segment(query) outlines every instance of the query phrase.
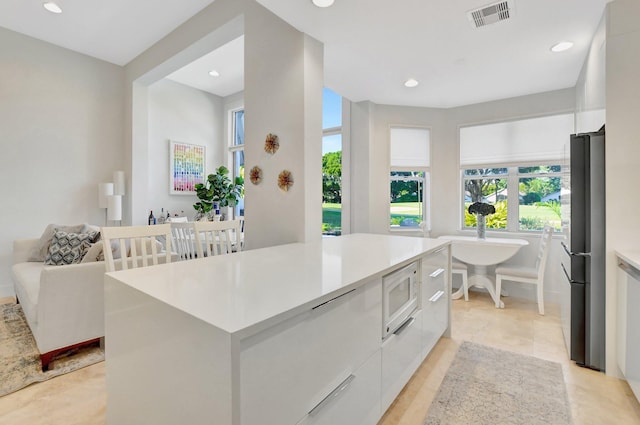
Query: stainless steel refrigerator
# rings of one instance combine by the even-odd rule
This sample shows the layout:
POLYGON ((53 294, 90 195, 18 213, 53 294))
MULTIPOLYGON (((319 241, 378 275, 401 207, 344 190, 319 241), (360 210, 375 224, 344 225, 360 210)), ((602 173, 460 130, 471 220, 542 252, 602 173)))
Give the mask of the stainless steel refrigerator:
POLYGON ((601 371, 605 370, 605 130, 604 126, 597 132, 571 135, 570 140, 569 170, 568 177, 563 180, 562 210, 563 214, 563 229, 566 239, 562 243, 564 249, 561 264, 566 280, 562 285, 561 317, 565 339, 571 359, 579 365, 601 371))

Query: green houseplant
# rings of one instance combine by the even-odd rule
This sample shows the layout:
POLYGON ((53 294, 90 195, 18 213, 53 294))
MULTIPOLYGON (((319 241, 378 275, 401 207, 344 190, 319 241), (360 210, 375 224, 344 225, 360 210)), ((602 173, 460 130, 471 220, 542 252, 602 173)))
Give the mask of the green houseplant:
POLYGON ((199 201, 193 205, 194 209, 198 212, 197 217, 200 217, 211 212, 215 203, 220 207, 235 206, 244 194, 244 181, 242 177, 238 176, 232 181, 229 175, 229 171, 224 165, 216 169, 215 174, 209 174, 205 183, 199 183, 195 185, 196 193, 199 201))

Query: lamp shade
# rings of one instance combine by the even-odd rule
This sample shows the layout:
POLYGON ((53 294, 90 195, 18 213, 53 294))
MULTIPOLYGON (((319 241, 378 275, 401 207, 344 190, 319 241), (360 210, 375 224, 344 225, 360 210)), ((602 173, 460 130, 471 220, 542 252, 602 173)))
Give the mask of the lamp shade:
POLYGON ((99 183, 99 195, 98 200, 99 204, 99 208, 108 208, 108 202, 107 197, 114 194, 114 183, 99 183))
POLYGON ((122 195, 111 195, 107 197, 108 202, 107 211, 107 220, 118 221, 122 220, 122 195))
POLYGON ((124 171, 114 171, 113 175, 114 189, 114 195, 125 195, 125 175, 124 171))

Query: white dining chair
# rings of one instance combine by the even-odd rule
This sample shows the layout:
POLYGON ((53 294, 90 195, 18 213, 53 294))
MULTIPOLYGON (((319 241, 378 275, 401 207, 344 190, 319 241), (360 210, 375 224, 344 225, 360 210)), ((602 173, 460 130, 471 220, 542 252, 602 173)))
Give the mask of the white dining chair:
POLYGON ((500 308, 500 296, 502 281, 506 280, 532 284, 537 286, 537 299, 539 314, 544 315, 544 276, 551 239, 553 232, 553 227, 546 225, 543 230, 535 263, 533 267, 523 266, 498 266, 495 271, 496 275, 496 308, 500 308))
POLYGON ((172 241, 174 248, 178 254, 180 260, 186 260, 195 259, 197 256, 195 230, 194 222, 172 222, 170 223, 171 227, 172 241))
POLYGON ((167 223, 168 224, 145 226, 103 227, 101 231, 104 247, 111 247, 113 242, 119 247, 120 257, 119 262, 116 262, 111 249, 104 249, 104 254, 107 272, 117 271, 116 263, 119 263, 121 271, 131 268, 145 267, 151 265, 155 265, 166 262, 170 263, 172 258, 171 251, 171 225, 167 223), (158 238, 164 238, 166 245, 163 252, 162 243, 158 242, 158 238))
POLYGON ((452 259, 452 274, 457 274, 461 276, 462 283, 462 287, 465 301, 469 301, 468 290, 469 292, 468 285, 468 267, 466 263, 452 259))
POLYGON ((240 244, 242 249, 244 249, 244 239, 245 221, 245 217, 242 215, 238 215, 235 219, 240 221, 240 244))
POLYGON ((233 252, 242 250, 242 245, 240 242, 240 220, 226 220, 228 221, 194 222, 197 254, 199 258, 206 256, 229 254, 233 252))

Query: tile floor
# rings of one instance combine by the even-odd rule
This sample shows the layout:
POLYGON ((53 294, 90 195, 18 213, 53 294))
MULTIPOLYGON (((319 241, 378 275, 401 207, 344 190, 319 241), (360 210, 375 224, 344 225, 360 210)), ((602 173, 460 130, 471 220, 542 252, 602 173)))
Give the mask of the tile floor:
MULTIPOLYGON (((504 298, 506 306, 505 310, 495 310, 486 294, 472 292, 469 303, 459 299, 453 302, 452 338, 442 338, 381 420, 379 425, 421 425, 431 402, 450 364, 461 341, 466 340, 562 363, 573 419, 575 425, 630 424, 640 424, 640 406, 625 381, 608 377, 601 373, 578 367, 567 361, 557 308, 549 304, 546 316, 538 316, 536 303, 512 298, 504 298)), ((34 385, 0 399, 0 424, 7 425, 104 425, 106 400, 105 385, 105 362, 34 385)))

